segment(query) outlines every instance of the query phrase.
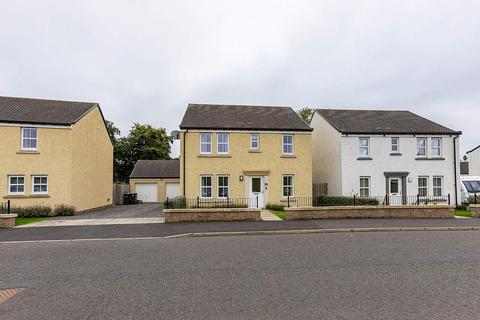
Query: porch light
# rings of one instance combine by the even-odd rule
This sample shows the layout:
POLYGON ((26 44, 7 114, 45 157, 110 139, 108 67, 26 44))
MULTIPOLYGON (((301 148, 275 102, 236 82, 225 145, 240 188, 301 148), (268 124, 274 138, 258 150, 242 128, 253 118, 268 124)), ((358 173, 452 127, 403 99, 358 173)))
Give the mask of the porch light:
POLYGON ((244 180, 244 176, 242 175, 240 175, 239 178, 240 181, 243 181, 244 180))

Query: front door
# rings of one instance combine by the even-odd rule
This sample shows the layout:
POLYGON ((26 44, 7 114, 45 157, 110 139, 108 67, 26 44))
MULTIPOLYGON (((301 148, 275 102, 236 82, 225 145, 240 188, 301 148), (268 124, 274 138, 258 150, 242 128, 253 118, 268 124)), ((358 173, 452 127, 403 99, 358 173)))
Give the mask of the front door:
POLYGON ((249 207, 254 207, 263 208, 264 206, 264 177, 249 177, 248 196, 250 198, 249 203, 249 207))
POLYGON ((389 197, 390 195, 390 199, 389 203, 393 205, 398 204, 396 205, 401 205, 402 203, 402 192, 401 179, 399 178, 390 178, 389 185, 390 192, 389 197))

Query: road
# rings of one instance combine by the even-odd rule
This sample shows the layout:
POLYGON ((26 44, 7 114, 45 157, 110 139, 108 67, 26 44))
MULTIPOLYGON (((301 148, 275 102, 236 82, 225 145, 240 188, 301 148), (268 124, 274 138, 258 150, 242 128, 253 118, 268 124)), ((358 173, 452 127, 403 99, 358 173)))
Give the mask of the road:
POLYGON ((134 240, 109 240, 97 241, 0 244, 0 288, 24 288, 26 289, 0 306, 0 319, 265 319, 478 319, 480 315, 480 237, 478 232, 399 232, 395 233, 359 233, 264 236, 134 240))

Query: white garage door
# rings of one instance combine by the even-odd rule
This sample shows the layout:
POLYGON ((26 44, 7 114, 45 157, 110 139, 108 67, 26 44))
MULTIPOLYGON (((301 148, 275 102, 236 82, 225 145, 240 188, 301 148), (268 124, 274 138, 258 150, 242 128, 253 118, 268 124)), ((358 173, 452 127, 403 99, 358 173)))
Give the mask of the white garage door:
POLYGON ((179 196, 181 195, 180 190, 180 184, 178 183, 166 183, 166 197, 170 199, 170 198, 174 198, 179 196))
POLYGON ((143 202, 158 202, 158 187, 156 183, 154 184, 137 184, 136 187, 137 199, 142 201, 143 202))

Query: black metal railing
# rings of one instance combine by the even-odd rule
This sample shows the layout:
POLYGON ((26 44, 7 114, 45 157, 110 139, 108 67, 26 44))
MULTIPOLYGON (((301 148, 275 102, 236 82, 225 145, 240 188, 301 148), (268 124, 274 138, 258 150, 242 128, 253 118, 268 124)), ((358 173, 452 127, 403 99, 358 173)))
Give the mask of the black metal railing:
POLYGON ((0 202, 0 214, 9 214, 11 211, 11 207, 10 200, 6 201, 8 202, 0 202))
POLYGON ((261 204, 258 197, 252 198, 203 198, 199 197, 195 198, 190 198, 178 197, 172 199, 168 197, 164 203, 164 209, 191 208, 255 208, 259 208, 261 204))
POLYGON ((480 194, 475 193, 475 194, 472 195, 468 197, 468 203, 471 204, 480 204, 480 194))

